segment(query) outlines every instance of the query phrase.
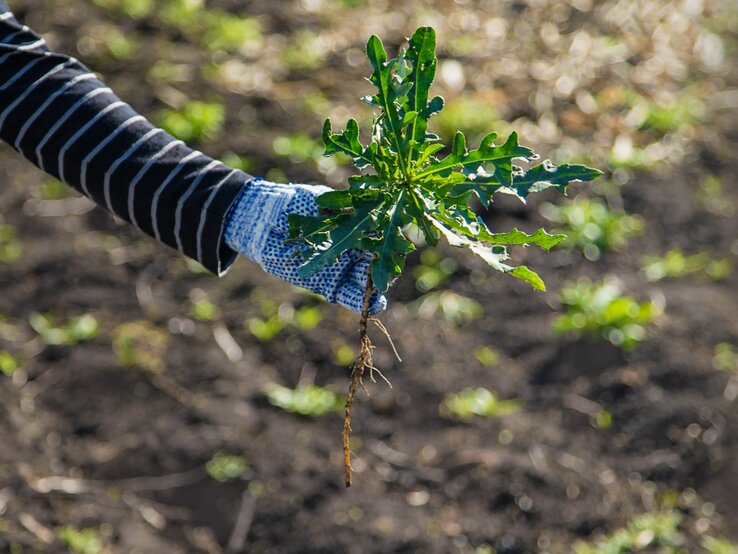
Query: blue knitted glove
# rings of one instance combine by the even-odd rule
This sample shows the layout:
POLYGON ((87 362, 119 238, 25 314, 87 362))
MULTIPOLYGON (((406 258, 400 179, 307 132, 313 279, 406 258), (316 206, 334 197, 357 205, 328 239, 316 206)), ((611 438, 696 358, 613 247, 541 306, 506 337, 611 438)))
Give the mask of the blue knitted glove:
MULTIPOLYGON (((334 264, 307 278, 300 277, 298 270, 303 258, 296 255, 297 244, 284 242, 289 239, 288 214, 317 215, 319 211, 314 199, 320 194, 333 189, 323 186, 297 185, 280 185, 260 179, 255 179, 246 185, 235 202, 226 222, 225 239, 228 246, 260 264, 265 271, 295 285, 305 288, 324 296, 330 303, 337 303, 357 312, 361 312, 371 257, 368 253, 358 250, 346 251, 334 264)), ((386 308, 386 298, 375 289, 370 300, 370 312, 374 314, 386 308)))

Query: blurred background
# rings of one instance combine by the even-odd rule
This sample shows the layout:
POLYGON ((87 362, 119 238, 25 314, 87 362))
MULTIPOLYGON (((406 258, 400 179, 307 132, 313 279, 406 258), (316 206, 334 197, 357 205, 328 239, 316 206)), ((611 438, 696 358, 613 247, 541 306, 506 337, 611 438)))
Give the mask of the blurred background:
POLYGON ((547 256, 531 248, 512 251, 513 259, 537 269, 549 287, 546 294, 485 268, 482 261, 443 245, 410 255, 407 271, 389 292, 390 308, 382 317, 404 361, 398 363, 384 335, 375 331, 376 362, 392 389, 377 374, 355 406, 353 419, 354 487, 343 488, 340 411, 357 342, 357 316, 267 276, 244 258, 221 280, 113 218, 1 145, 0 150, 0 552, 101 553, 568 553, 645 552, 735 554, 738 550, 738 341, 736 186, 738 133, 738 7, 732 0, 451 0, 397 2, 361 0, 9 0, 10 8, 57 50, 77 57, 100 74, 123 99, 170 132, 222 161, 273 181, 342 184, 352 172, 345 159, 323 157, 319 131, 326 116, 339 128, 353 115, 367 128, 373 115, 358 98, 370 91, 363 47, 371 33, 379 34, 393 55, 418 25, 432 25, 437 29, 439 62, 435 91, 447 100, 433 127, 447 141, 461 128, 472 143, 488 131, 520 133, 521 142, 556 162, 586 162, 607 172, 597 183, 572 185, 566 198, 547 192, 525 204, 501 198, 484 217, 493 230, 550 228, 567 232, 569 240, 547 256))

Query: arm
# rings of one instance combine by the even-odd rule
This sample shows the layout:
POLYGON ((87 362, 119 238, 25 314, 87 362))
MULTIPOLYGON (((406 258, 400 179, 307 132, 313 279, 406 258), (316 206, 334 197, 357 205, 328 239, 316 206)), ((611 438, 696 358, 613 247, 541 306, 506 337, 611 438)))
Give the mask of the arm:
POLYGON ((222 239, 225 216, 243 186, 252 178, 192 149, 151 124, 119 98, 76 59, 51 52, 43 39, 18 22, 1 1, 0 6, 0 137, 38 167, 71 185, 97 203, 162 242, 199 261, 212 272, 221 275, 237 255, 222 239))
MULTIPOLYGON (((305 287, 358 312, 368 272, 368 256, 361 251, 347 252, 337 263, 307 280, 298 277, 298 259, 293 255, 296 245, 287 245, 287 213, 318 213, 314 198, 328 188, 322 187, 276 185, 255 179, 191 148, 151 124, 119 98, 77 59, 50 51, 43 39, 15 19, 4 1, 0 0, 0 138, 38 167, 73 186, 84 195, 156 239, 199 261, 210 271, 221 276, 232 263, 239 252, 258 262, 266 271, 296 285, 305 287)), ((383 309, 387 302, 375 290, 371 312, 383 309)))

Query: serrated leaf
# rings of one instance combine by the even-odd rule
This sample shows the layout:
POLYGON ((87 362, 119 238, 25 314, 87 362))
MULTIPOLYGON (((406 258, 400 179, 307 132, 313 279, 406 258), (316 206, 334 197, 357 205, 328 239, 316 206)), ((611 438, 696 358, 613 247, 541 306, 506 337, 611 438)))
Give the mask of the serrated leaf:
POLYGON ((431 164, 415 177, 420 180, 436 174, 446 172, 450 169, 458 169, 464 172, 471 184, 493 184, 505 186, 511 184, 512 178, 512 160, 518 158, 531 159, 535 156, 531 149, 519 145, 517 141, 517 134, 513 132, 504 144, 498 146, 493 143, 497 136, 494 132, 489 134, 483 139, 479 148, 466 152, 457 147, 457 140, 464 136, 457 132, 451 154, 437 163, 431 164), (484 164, 491 164, 493 171, 481 175, 479 170, 484 168, 484 164), (488 181, 483 177, 494 177, 494 183, 488 181))
POLYGON ((357 190, 371 188, 379 189, 386 185, 385 181, 375 175, 357 175, 349 177, 348 182, 351 190, 357 190))
POLYGON ((437 219, 431 218, 433 223, 445 237, 451 246, 468 248, 474 253, 480 257, 491 267, 503 273, 509 274, 527 282, 534 288, 541 291, 545 290, 545 285, 538 275, 525 266, 512 266, 504 263, 509 257, 505 249, 500 247, 490 247, 481 242, 469 239, 456 233, 437 219))
POLYGON ((421 111, 422 114, 425 119, 428 119, 432 116, 440 112, 444 107, 444 100, 441 96, 436 96, 427 104, 426 108, 421 111))
POLYGON ((554 186, 563 193, 568 184, 574 181, 591 181, 603 173, 596 169, 577 164, 563 164, 555 167, 550 161, 546 161, 528 170, 523 175, 515 177, 512 187, 512 192, 523 199, 532 193, 541 191, 554 186))
POLYGON ((347 250, 353 247, 360 239, 363 232, 368 228, 373 225, 375 220, 373 211, 378 207, 381 198, 355 209, 353 213, 328 232, 328 238, 326 243, 315 249, 314 253, 299 269, 300 276, 304 278, 309 277, 333 262, 347 250))
POLYGON ((383 292, 387 290, 391 281, 400 274, 404 266, 405 255, 414 249, 414 245, 402 235, 401 228, 407 223, 407 219, 404 215, 404 206, 407 199, 406 192, 402 190, 387 209, 387 217, 384 223, 378 229, 381 238, 374 241, 371 250, 375 255, 371 263, 372 277, 374 285, 379 291, 383 292))
POLYGON ((354 160, 354 164, 359 168, 365 167, 373 161, 365 154, 365 150, 359 139, 359 127, 356 119, 351 119, 347 122, 346 129, 341 133, 333 133, 330 119, 326 119, 323 126, 322 137, 325 147, 324 155, 329 156, 338 152, 348 154, 354 160))
POLYGON ((435 246, 438 242, 438 234, 434 229, 428 215, 431 210, 426 204, 425 199, 419 194, 411 193, 405 206, 406 211, 412 218, 413 222, 421 231, 426 242, 430 246, 435 246))
POLYGON ((479 239, 490 244, 511 245, 523 245, 534 244, 547 251, 558 244, 567 237, 561 234, 553 235, 548 233, 542 228, 532 234, 528 234, 522 231, 516 229, 503 233, 491 233, 486 230, 481 230, 478 235, 479 239))
POLYGON ((414 140, 421 143, 426 132, 428 118, 440 109, 437 104, 429 111, 428 106, 429 90, 435 76, 437 61, 435 54, 436 39, 435 30, 431 27, 420 27, 409 40, 409 48, 406 54, 406 58, 412 65, 412 70, 406 77, 409 81, 411 88, 408 95, 407 111, 416 111, 419 115, 407 131, 407 140, 414 140))
POLYGON ((402 85, 395 89, 391 82, 391 71, 397 60, 387 61, 386 53, 380 39, 374 34, 367 43, 367 54, 374 70, 369 80, 378 89, 374 100, 382 110, 375 126, 375 141, 381 144, 383 137, 393 147, 397 156, 399 169, 406 175, 406 167, 403 160, 405 142, 401 134, 402 120, 398 113, 398 108, 394 101, 401 96, 401 90, 403 86, 409 91, 409 87, 402 85), (377 137, 376 132, 386 128, 386 132, 380 132, 377 137))
POLYGON ((501 272, 509 274, 519 279, 526 281, 535 289, 541 291, 545 291, 545 285, 537 274, 525 266, 511 266, 502 262, 508 259, 507 253, 499 253, 481 243, 470 243, 470 250, 481 257, 487 264, 501 272))
POLYGON ((326 192, 316 197, 316 203, 319 208, 339 210, 345 208, 349 208, 353 206, 352 195, 350 191, 346 190, 336 190, 332 191, 326 192))

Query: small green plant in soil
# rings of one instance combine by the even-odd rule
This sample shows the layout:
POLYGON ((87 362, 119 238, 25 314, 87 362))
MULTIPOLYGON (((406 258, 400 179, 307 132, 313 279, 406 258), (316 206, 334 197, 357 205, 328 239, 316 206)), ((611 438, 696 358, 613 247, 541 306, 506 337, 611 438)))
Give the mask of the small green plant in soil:
POLYGON ((95 317, 90 314, 85 314, 71 319, 65 324, 57 324, 55 316, 51 314, 32 313, 29 317, 29 323, 33 329, 37 332, 43 343, 50 346, 70 346, 83 341, 89 340, 97 336, 99 332, 99 324, 95 317))
POLYGON ((341 153, 349 156, 360 173, 348 179, 348 189, 326 192, 316 199, 321 212, 317 217, 294 215, 290 218, 292 237, 302 245, 301 253, 304 259, 300 272, 305 278, 332 263, 347 249, 360 248, 373 254, 360 325, 360 345, 346 402, 343 439, 346 485, 351 484, 349 433, 353 400, 366 368, 372 367, 371 346, 367 333, 370 294, 373 286, 383 293, 403 270, 406 257, 415 248, 404 230, 412 223, 419 229, 427 245, 434 247, 442 236, 453 246, 467 249, 479 256, 494 269, 525 281, 538 291, 546 288, 539 276, 527 267, 510 264, 507 246, 533 244, 547 250, 564 240, 562 235, 551 235, 541 228, 530 234, 517 229, 494 233, 470 207, 472 198, 487 209, 495 194, 512 195, 524 202, 529 195, 551 188, 563 192, 571 181, 589 181, 600 175, 600 171, 581 165, 554 165, 548 161, 534 165, 529 164, 538 158, 530 148, 520 145, 516 132, 500 142, 496 133, 486 133, 478 147, 470 147, 463 132, 456 132, 450 148, 440 142, 439 137, 428 131, 428 120, 444 108, 443 98, 429 95, 437 67, 435 30, 430 27, 420 27, 410 39, 408 47, 390 60, 380 39, 372 35, 367 44, 366 53, 373 70, 369 80, 377 90, 362 99, 376 109, 369 145, 362 144, 358 122, 350 118, 344 131, 335 134, 330 120, 325 121, 322 134, 326 156, 341 153))
POLYGON ((420 263, 413 270, 417 290, 424 293, 434 289, 445 283, 456 271, 458 267, 457 262, 452 258, 442 258, 438 250, 434 248, 427 248, 420 255, 420 263))
POLYGON ((541 213, 546 219, 562 226, 557 232, 565 234, 567 238, 562 243, 563 247, 580 249, 586 258, 591 261, 597 261, 603 252, 620 249, 626 246, 630 238, 642 233, 644 225, 640 217, 612 210, 601 200, 585 198, 578 198, 561 205, 546 203, 541 206, 541 213))
POLYGON ((661 311, 652 301, 639 302, 628 296, 623 295, 620 287, 615 284, 605 282, 595 283, 582 279, 578 283, 565 286, 561 291, 561 302, 567 306, 567 311, 555 319, 553 329, 556 333, 572 335, 576 337, 598 337, 607 339, 614 345, 629 351, 646 338, 646 327, 661 311))
POLYGON ((728 197, 725 193, 725 187, 723 181, 718 176, 710 175, 702 180, 696 193, 695 192, 694 200, 698 207, 712 214, 724 217, 731 217, 735 214, 736 208, 735 202, 728 197))
POLYGON ((723 539, 707 536, 702 539, 701 544, 702 548, 709 554, 738 554, 738 545, 735 544, 726 539, 723 539))
POLYGON ((679 278, 687 275, 702 274, 713 280, 721 280, 727 278, 732 271, 732 261, 726 258, 714 259, 706 252, 699 252, 691 255, 687 255, 677 249, 668 251, 664 257, 652 256, 645 256, 642 261, 643 265, 642 270, 648 280, 653 282, 668 278, 679 278))
POLYGON ((307 416, 316 417, 328 413, 341 411, 345 400, 328 389, 316 385, 298 386, 295 390, 276 384, 271 384, 265 387, 264 393, 271 404, 288 412, 307 416))
POLYGON ((224 106, 218 102, 189 101, 180 109, 165 109, 158 115, 158 122, 161 127, 174 136, 184 141, 200 141, 206 138, 214 138, 220 131, 224 125, 225 110, 224 106))
POLYGON ((416 301, 414 304, 418 316, 422 319, 430 320, 441 316, 450 326, 454 327, 458 326, 467 321, 472 321, 479 318, 483 315, 483 308, 481 304, 473 299, 448 290, 434 291, 426 294, 416 301))
POLYGON ((79 529, 71 525, 66 525, 59 530, 58 535, 61 541, 68 547, 70 552, 77 554, 100 554, 103 550, 103 545, 102 540, 98 531, 91 528, 79 529))
POLYGON ((6 224, 2 224, 2 219, 0 216, 0 263, 10 264, 18 260, 21 256, 23 252, 21 244, 16 238, 16 228, 12 225, 6 224))
POLYGON ((666 552, 676 553, 678 548, 681 544, 681 536, 678 529, 682 519, 681 514, 675 510, 655 511, 642 514, 632 519, 625 527, 614 532, 593 544, 579 543, 574 548, 575 554, 625 554, 633 552, 653 552, 655 548, 660 547, 666 552))
POLYGON ((221 452, 216 452, 212 458, 205 464, 206 471, 210 477, 222 483, 240 478, 248 467, 248 462, 245 457, 236 455, 231 455, 221 452))
POLYGON ((445 398, 440 408, 440 412, 443 417, 454 419, 467 420, 475 415, 485 417, 495 417, 507 415, 517 412, 522 408, 522 401, 517 399, 503 400, 498 399, 496 393, 485 388, 480 387, 476 388, 466 388, 457 393, 449 393, 445 398))
POLYGON ((268 342, 272 340, 284 329, 290 326, 301 331, 309 331, 316 327, 323 319, 323 309, 319 306, 307 304, 296 309, 291 305, 286 303, 281 305, 267 299, 262 299, 260 303, 261 317, 253 317, 246 320, 245 325, 254 338, 261 342, 268 342))
POLYGON ((113 349, 121 366, 126 367, 136 366, 148 373, 155 374, 162 373, 165 369, 166 354, 169 346, 170 334, 165 330, 160 328, 145 320, 126 322, 117 327, 113 333, 113 349))
POLYGON ((713 368, 719 371, 732 372, 738 372, 738 348, 731 344, 726 342, 720 343, 715 346, 712 361, 713 368))
POLYGON ((487 368, 497 366, 500 360, 500 354, 495 350, 487 346, 481 345, 474 349, 474 355, 478 362, 483 366, 487 368))
POLYGON ((21 363, 19 358, 4 350, 0 350, 0 373, 10 377, 21 367, 21 363))

